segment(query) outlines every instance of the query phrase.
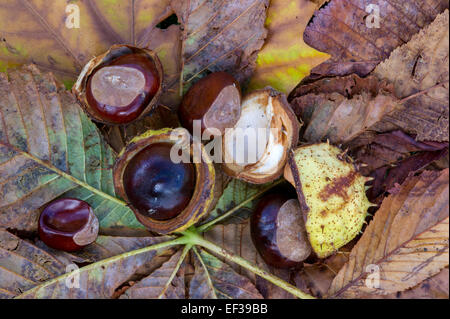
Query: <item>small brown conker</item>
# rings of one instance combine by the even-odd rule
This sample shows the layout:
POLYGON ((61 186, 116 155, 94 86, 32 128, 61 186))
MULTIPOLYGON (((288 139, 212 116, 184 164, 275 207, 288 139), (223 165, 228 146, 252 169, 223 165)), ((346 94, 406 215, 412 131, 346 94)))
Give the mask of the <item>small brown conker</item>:
POLYGON ((88 245, 96 240, 98 233, 99 225, 98 220, 89 204, 81 200, 70 198, 63 198, 53 201, 45 206, 40 215, 38 223, 38 230, 40 239, 49 247, 69 252, 78 250, 88 245))
POLYGON ((265 196, 258 204, 250 219, 251 234, 252 240, 260 255, 267 264, 276 268, 294 268, 300 265, 311 253, 311 247, 308 241, 304 223, 300 210, 299 203, 294 194, 290 195, 289 192, 275 192, 265 196))
POLYGON ((239 118, 241 111, 241 95, 240 86, 233 76, 225 72, 214 72, 195 82, 184 96, 178 111, 180 121, 183 127, 193 133, 193 124, 195 119, 201 121, 201 133, 213 134, 212 129, 217 129, 222 135, 226 128, 232 128, 239 118))

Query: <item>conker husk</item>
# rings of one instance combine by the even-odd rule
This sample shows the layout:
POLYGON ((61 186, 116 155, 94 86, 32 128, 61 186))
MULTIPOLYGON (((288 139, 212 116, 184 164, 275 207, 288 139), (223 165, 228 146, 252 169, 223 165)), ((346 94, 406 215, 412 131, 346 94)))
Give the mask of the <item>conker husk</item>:
POLYGON ((179 128, 180 129, 164 129, 156 131, 151 130, 131 140, 119 156, 114 167, 114 183, 117 194, 127 202, 138 220, 151 231, 163 234, 182 231, 195 223, 208 213, 213 199, 215 180, 215 169, 202 144, 194 141, 187 130, 179 128), (188 162, 173 163, 171 156, 172 148, 176 145, 193 155, 192 148, 196 147, 202 152, 202 159, 193 162, 191 157, 188 162))
POLYGON ((161 93, 163 74, 162 66, 156 54, 150 50, 138 48, 126 45, 114 45, 104 54, 94 58, 87 63, 80 75, 72 90, 87 113, 96 121, 108 124, 127 124, 150 112, 155 105, 161 93))
POLYGON ((252 240, 259 253, 265 262, 269 265, 276 268, 295 268, 301 265, 304 260, 311 254, 311 247, 308 241, 306 233, 303 218, 300 209, 299 203, 294 194, 289 194, 289 192, 281 192, 277 191, 269 194, 260 200, 253 213, 250 220, 251 234, 252 240))
POLYGON ((361 175, 353 161, 344 151, 328 143, 317 143, 298 147, 290 153, 289 160, 284 173, 285 178, 295 186, 302 211, 304 215, 307 234, 313 250, 320 259, 331 255, 358 235, 362 228, 366 218, 368 208, 374 205, 367 201, 365 183, 370 179, 361 175))
POLYGON ((89 204, 81 200, 70 198, 62 198, 53 201, 44 207, 40 215, 38 223, 38 231, 40 239, 48 246, 52 248, 69 252, 78 250, 88 245, 96 240, 98 233, 99 225, 98 220, 89 204))
POLYGON ((240 117, 241 109, 241 95, 240 86, 233 76, 225 72, 213 72, 193 84, 183 98, 180 106, 178 110, 179 119, 182 126, 189 130, 192 135, 193 131, 193 123, 195 119, 201 121, 201 133, 212 134, 215 132, 210 129, 217 129, 222 135, 226 128, 232 128, 240 117))
POLYGON ((298 144, 300 124, 298 120, 286 99, 285 95, 271 88, 254 91, 243 98, 241 114, 239 119, 233 128, 226 131, 223 139, 224 171, 231 176, 251 183, 260 184, 273 181, 282 175, 289 151, 298 144))

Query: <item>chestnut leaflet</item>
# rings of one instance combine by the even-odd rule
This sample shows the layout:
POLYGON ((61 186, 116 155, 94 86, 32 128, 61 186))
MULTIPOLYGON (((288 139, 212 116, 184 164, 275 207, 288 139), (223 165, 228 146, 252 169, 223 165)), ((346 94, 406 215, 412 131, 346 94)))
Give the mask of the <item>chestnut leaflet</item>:
POLYGON ((88 245, 96 240, 98 233, 99 225, 98 220, 89 204, 81 200, 70 198, 63 198, 53 201, 44 207, 40 215, 38 223, 38 231, 40 239, 48 246, 52 248, 69 252, 78 250, 88 245))

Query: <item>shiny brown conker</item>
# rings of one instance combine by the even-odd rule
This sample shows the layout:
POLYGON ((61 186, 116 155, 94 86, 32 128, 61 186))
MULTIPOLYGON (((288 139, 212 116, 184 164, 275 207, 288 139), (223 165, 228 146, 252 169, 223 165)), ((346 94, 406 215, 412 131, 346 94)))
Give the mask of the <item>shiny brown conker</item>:
POLYGON ((78 250, 88 245, 96 240, 98 233, 99 225, 98 220, 89 204, 81 200, 70 198, 63 198, 50 202, 42 211, 38 223, 38 231, 40 239, 48 246, 52 248, 69 252, 78 250))
POLYGON ((115 124, 122 124, 130 122, 137 118, 144 111, 156 94, 160 86, 161 79, 157 68, 155 64, 148 56, 139 53, 133 52, 113 58, 104 62, 95 69, 90 75, 87 81, 86 88, 86 100, 90 107, 91 112, 95 112, 97 117, 108 123, 115 124))
POLYGON ((143 215, 156 220, 167 220, 176 217, 185 209, 192 197, 195 187, 195 168, 193 163, 174 163, 171 159, 170 152, 174 144, 161 142, 151 144, 140 151, 129 162, 124 172, 123 178, 124 188, 127 196, 131 204, 143 215))
POLYGON ((238 121, 241 111, 241 93, 239 83, 235 80, 233 76, 225 72, 214 72, 201 79, 191 86, 187 93, 184 96, 178 111, 180 121, 183 127, 193 133, 193 128, 194 120, 201 120, 201 133, 212 134, 216 133, 211 129, 217 129, 222 135, 226 128, 231 128, 238 121))
POLYGON ((273 192, 261 199, 251 217, 250 222, 251 234, 252 240, 257 250, 265 262, 269 265, 276 268, 295 268, 301 265, 303 261, 311 254, 311 248, 306 233, 305 227, 301 213, 299 203, 295 195, 288 192, 273 192))

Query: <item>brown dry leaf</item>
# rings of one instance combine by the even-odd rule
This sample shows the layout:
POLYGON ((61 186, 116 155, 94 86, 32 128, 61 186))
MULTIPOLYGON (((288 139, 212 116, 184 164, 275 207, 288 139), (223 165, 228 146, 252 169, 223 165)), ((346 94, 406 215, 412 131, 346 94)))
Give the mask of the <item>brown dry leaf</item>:
MULTIPOLYGON (((259 255, 252 241, 250 232, 249 219, 236 223, 232 223, 224 225, 217 225, 213 228, 204 234, 205 238, 230 252, 243 258, 264 270, 269 272, 286 281, 290 280, 290 271, 281 269, 275 269, 266 265, 259 255)), ((260 293, 266 298, 271 299, 289 299, 295 297, 286 291, 236 264, 230 263, 229 265, 239 274, 249 278, 252 283, 255 284, 260 293)))
POLYGON ((432 276, 448 265, 448 229, 449 199, 448 195, 449 179, 449 169, 440 172, 434 171, 425 171, 421 175, 408 178, 401 186, 396 193, 386 198, 373 219, 365 230, 363 235, 351 252, 348 263, 342 268, 334 280, 329 291, 329 296, 337 298, 354 298, 371 294, 377 295, 393 293, 413 287, 422 281, 432 276))
POLYGON ((190 299, 261 299, 263 298, 250 280, 244 276, 237 274, 232 268, 215 257, 202 249, 198 250, 194 247, 194 256, 195 274, 190 282, 189 295, 190 299))
POLYGON ((404 291, 386 295, 368 295, 362 296, 359 298, 370 299, 436 299, 449 299, 449 270, 450 269, 446 268, 437 274, 423 281, 416 286, 410 289, 404 291))
POLYGON ((427 167, 432 163, 445 156, 448 152, 448 143, 436 142, 423 142, 417 141, 412 137, 401 131, 393 131, 388 133, 378 134, 363 134, 364 136, 351 141, 350 145, 345 145, 350 149, 349 153, 357 164, 365 164, 360 166, 360 171, 363 175, 373 177, 374 180, 366 184, 371 186, 366 193, 369 199, 372 203, 379 204, 391 189, 397 184, 401 184, 409 175, 414 174, 427 167))
POLYGON ((262 47, 267 32, 264 28, 264 23, 269 0, 214 1, 195 0, 189 1, 172 0, 171 5, 183 26, 182 39, 182 87, 185 89, 208 72, 221 71, 226 71, 234 75, 239 82, 243 83, 248 79, 253 70, 258 51, 262 47))
POLYGON ((393 94, 393 87, 387 81, 378 81, 376 77, 370 76, 366 78, 361 78, 356 75, 352 75, 340 78, 322 79, 310 84, 300 84, 290 95, 291 106, 298 117, 305 123, 303 137, 307 142, 317 142, 327 139, 333 143, 345 143, 355 138, 367 130, 375 127, 384 116, 399 107, 398 101, 393 94))
MULTIPOLYGON (((84 264, 99 261, 98 267, 104 267, 101 260, 127 253, 160 242, 167 241, 171 237, 121 237, 99 236, 94 243, 77 252, 71 254, 49 248, 40 242, 35 245, 4 230, 0 229, 0 289, 8 291, 12 298, 32 288, 38 289, 47 285, 49 280, 60 277, 59 281, 64 285, 65 281, 65 275, 68 270, 67 266, 74 266, 78 263, 84 264)), ((141 276, 150 273, 168 259, 167 255, 172 254, 173 250, 169 248, 160 251, 140 266, 140 260, 133 265, 131 260, 127 260, 129 269, 133 269, 133 273, 129 272, 129 276, 141 276)))
POLYGON ((396 49, 387 60, 376 67, 374 74, 381 79, 387 79, 394 84, 396 95, 400 98, 406 98, 403 104, 403 108, 386 117, 385 121, 410 133, 417 134, 417 140, 449 141, 448 131, 449 127, 449 12, 447 10, 436 18, 434 22, 414 36, 408 43, 396 49))
POLYGON ((113 257, 82 267, 77 272, 75 276, 68 273, 45 282, 27 291, 19 296, 19 298, 34 299, 46 299, 53 298, 64 299, 73 298, 77 299, 94 298, 111 298, 119 287, 123 284, 132 279, 136 272, 143 268, 157 256, 164 253, 165 249, 155 250, 144 250, 147 246, 167 241, 167 236, 149 238, 140 242, 132 244, 132 251, 126 251, 125 248, 117 247, 121 252, 113 257), (78 289, 71 285, 67 285, 67 281, 74 283, 75 279, 81 289, 78 289), (145 248, 140 250, 137 248, 145 248))
POLYGON ((184 267, 182 264, 183 260, 180 258, 182 255, 182 249, 179 252, 175 254, 159 268, 143 279, 133 285, 125 291, 123 295, 120 296, 121 299, 185 299, 184 267))
POLYGON ((0 298, 11 298, 18 295, 27 290, 48 280, 61 275, 65 273, 66 265, 61 262, 50 254, 26 241, 19 238, 5 230, 0 229, 0 298))
POLYGON ((449 299, 449 269, 445 267, 440 273, 429 278, 425 280, 415 287, 408 290, 391 295, 385 296, 391 298, 404 299, 449 299))
POLYGON ((386 59, 395 48, 409 41, 411 37, 431 22, 440 13, 450 6, 448 0, 381 0, 374 2, 363 0, 332 0, 324 5, 315 15, 305 30, 304 37, 305 42, 312 47, 332 55, 332 59, 311 70, 312 78, 324 76, 341 76, 353 73, 364 76, 370 73, 376 65, 386 59), (378 5, 380 16, 380 28, 366 26, 371 26, 373 9, 366 7, 371 4, 378 5))
POLYGON ((418 152, 432 152, 442 150, 448 147, 448 143, 432 142, 422 142, 418 141, 412 136, 410 136, 402 131, 398 130, 380 134, 371 134, 361 139, 352 140, 350 144, 346 145, 349 149, 349 153, 357 162, 366 164, 361 169, 362 175, 368 175, 376 169, 386 165, 393 166, 398 162, 403 160, 418 152))
POLYGON ((353 248, 358 238, 355 238, 354 240, 339 249, 337 253, 325 259, 316 261, 315 263, 309 263, 305 262, 302 269, 295 273, 294 279, 295 283, 298 288, 308 290, 314 296, 318 298, 322 298, 326 295, 333 280, 341 268, 345 265, 348 260, 351 249, 353 248))

